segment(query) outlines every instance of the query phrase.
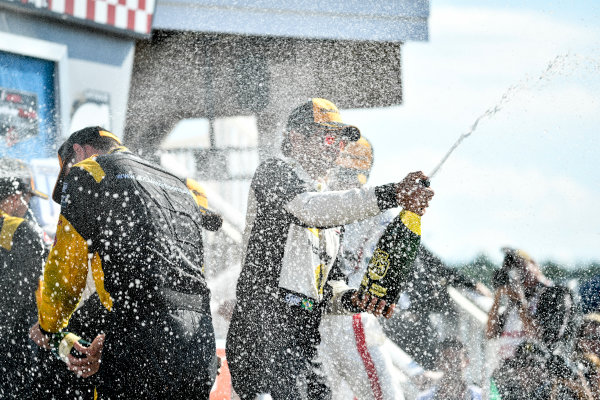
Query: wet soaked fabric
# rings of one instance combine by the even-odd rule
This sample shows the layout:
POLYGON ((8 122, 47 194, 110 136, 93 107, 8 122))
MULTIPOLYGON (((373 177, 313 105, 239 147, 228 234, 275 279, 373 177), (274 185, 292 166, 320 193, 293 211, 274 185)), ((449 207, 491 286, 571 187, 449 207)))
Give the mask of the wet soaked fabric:
POLYGON ((30 222, 21 218, 12 217, 5 214, 0 214, 0 376, 0 398, 24 398, 30 387, 35 365, 34 358, 37 346, 29 339, 28 330, 36 321, 36 310, 34 293, 42 270, 44 251, 41 229, 30 222))
MULTIPOLYGON (((357 400, 401 400, 405 397, 391 375, 392 360, 381 346, 386 339, 377 317, 367 312, 353 315, 324 315, 320 328, 322 339, 321 350, 334 394, 346 383, 357 400)), ((348 279, 348 285, 353 288, 359 287, 370 260, 386 228, 398 213, 394 210, 389 210, 372 218, 346 225, 342 245, 342 271, 348 279)), ((407 246, 410 240, 410 236, 404 236, 407 246)))
MULTIPOLYGON (((102 368, 102 373, 98 378, 98 392, 101 399, 207 399, 217 370, 217 360, 215 356, 214 341, 212 334, 212 320, 210 315, 190 310, 173 310, 165 313, 154 322, 163 332, 168 325, 170 334, 159 337, 142 337, 134 335, 133 340, 129 340, 130 335, 122 340, 113 336, 113 340, 106 343, 103 359, 107 366, 115 365, 119 368, 102 368), (150 345, 160 340, 160 345, 150 345), (127 353, 127 358, 120 357, 127 353), (132 352, 131 349, 141 349, 132 352)), ((154 336, 158 334, 149 330, 154 336)))
POLYGON ((45 266, 44 281, 38 292, 39 321, 43 329, 54 332, 65 327, 81 296, 90 266, 101 304, 107 309, 103 321, 95 327, 107 334, 98 377, 98 391, 112 398, 150 398, 194 392, 194 398, 205 398, 216 374, 216 351, 209 305, 210 295, 202 272, 203 258, 200 221, 201 215, 189 190, 179 178, 137 157, 121 148, 118 152, 88 159, 74 166, 64 181, 61 200, 61 214, 56 243, 45 266))
MULTIPOLYGON (((253 399, 258 393, 270 393, 273 399, 321 399, 325 400, 332 397, 321 366, 316 359, 318 346, 320 339, 318 328, 320 321, 320 311, 312 312, 291 308, 282 301, 275 300, 271 305, 270 310, 259 315, 246 314, 244 318, 238 316, 232 319, 230 332, 248 332, 249 336, 229 335, 227 345, 227 356, 235 392, 243 399, 253 399)), ((250 308, 248 312, 255 312, 259 310, 250 308)))
POLYGON ((288 398, 282 394, 287 391, 292 399, 302 389, 295 384, 299 377, 304 377, 309 369, 311 358, 316 355, 316 346, 319 342, 318 325, 320 320, 319 299, 319 289, 323 289, 327 275, 323 276, 322 258, 328 258, 327 270, 332 266, 337 247, 330 248, 328 253, 320 254, 320 249, 324 251, 322 235, 326 234, 334 240, 340 233, 332 230, 327 233, 309 229, 304 223, 283 207, 299 193, 317 190, 316 185, 308 179, 301 179, 292 165, 272 158, 258 167, 252 182, 251 191, 253 195, 250 207, 256 205, 256 217, 246 228, 251 230, 245 257, 245 264, 238 281, 237 300, 227 337, 227 355, 234 388, 243 399, 250 399, 260 393, 278 392, 280 398, 288 398), (304 288, 285 284, 295 280, 298 285, 307 284, 304 288), (307 279, 297 276, 304 272, 307 279))

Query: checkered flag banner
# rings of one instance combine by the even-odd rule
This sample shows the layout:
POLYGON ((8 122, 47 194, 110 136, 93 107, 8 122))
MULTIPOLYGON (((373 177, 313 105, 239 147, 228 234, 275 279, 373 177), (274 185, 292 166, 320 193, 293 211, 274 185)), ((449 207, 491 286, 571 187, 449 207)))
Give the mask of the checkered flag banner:
POLYGON ((46 15, 55 14, 59 17, 66 16, 70 19, 79 20, 83 22, 89 22, 145 36, 150 35, 156 0, 0 0, 0 5, 4 3, 41 11, 46 15))

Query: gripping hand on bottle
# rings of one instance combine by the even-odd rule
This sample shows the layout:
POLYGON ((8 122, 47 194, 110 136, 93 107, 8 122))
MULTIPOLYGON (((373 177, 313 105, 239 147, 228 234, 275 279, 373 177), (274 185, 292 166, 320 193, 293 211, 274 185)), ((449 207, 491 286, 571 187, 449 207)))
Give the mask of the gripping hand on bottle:
POLYGON ((383 315, 386 319, 391 318, 395 308, 395 303, 386 308, 387 304, 388 305, 386 301, 378 298, 368 293, 363 293, 362 298, 359 297, 359 292, 355 290, 351 297, 352 304, 360 310, 359 312, 367 312, 377 316, 383 315))
POLYGON ((97 373, 100 367, 102 351, 104 344, 105 334, 99 334, 88 347, 84 346, 77 342, 75 342, 73 346, 75 350, 79 351, 84 357, 79 358, 72 355, 68 355, 68 369, 75 373, 79 376, 85 378, 89 377, 97 373))
POLYGON ((428 181, 427 175, 420 171, 409 173, 403 180, 396 185, 396 195, 398 204, 406 210, 421 216, 425 213, 426 208, 429 206, 429 201, 434 197, 434 191, 424 184, 428 181))

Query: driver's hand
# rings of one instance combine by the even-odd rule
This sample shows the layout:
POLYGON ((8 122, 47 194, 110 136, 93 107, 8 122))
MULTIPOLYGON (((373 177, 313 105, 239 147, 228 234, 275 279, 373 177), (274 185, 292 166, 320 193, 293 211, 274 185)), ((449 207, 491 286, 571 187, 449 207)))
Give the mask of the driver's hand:
POLYGON ((384 310, 387 304, 386 301, 370 295, 369 293, 363 293, 362 298, 359 298, 358 291, 353 293, 351 298, 353 305, 361 309, 362 311, 370 313, 376 316, 380 316, 382 315, 387 319, 391 318, 393 314, 395 308, 395 304, 392 304, 384 313, 384 310))
POLYGON ((103 346, 104 346, 105 334, 99 334, 88 347, 84 346, 77 342, 74 343, 74 348, 86 356, 82 358, 75 357, 69 353, 68 357, 67 368, 79 376, 85 378, 89 377, 97 373, 100 367, 101 358, 103 346))
POLYGON ((398 204, 404 209, 412 212, 420 216, 424 215, 426 209, 429 205, 429 201, 433 198, 434 194, 433 190, 423 184, 428 178, 422 171, 410 172, 403 180, 396 185, 396 196, 398 204))

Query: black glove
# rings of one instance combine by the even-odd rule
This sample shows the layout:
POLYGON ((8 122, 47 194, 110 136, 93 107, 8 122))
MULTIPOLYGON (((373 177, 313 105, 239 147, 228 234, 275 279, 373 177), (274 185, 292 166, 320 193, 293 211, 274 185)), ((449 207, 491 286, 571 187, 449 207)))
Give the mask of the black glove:
POLYGON ((207 210, 205 214, 203 214, 200 224, 204 229, 211 231, 216 231, 220 229, 222 225, 223 221, 222 217, 218 214, 207 210))

